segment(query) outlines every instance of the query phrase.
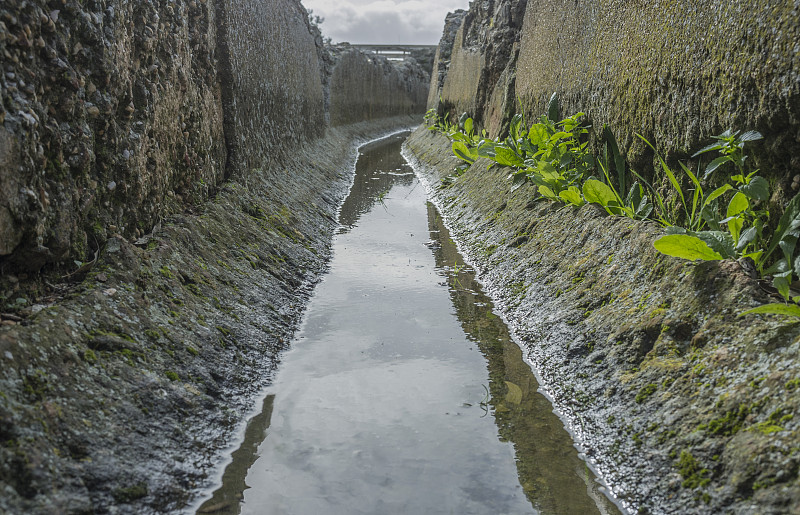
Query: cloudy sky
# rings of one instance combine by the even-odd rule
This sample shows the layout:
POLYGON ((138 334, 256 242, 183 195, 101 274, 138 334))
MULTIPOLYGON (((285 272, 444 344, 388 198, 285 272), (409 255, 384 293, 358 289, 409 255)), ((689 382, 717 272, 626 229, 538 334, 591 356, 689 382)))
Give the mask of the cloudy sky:
POLYGON ((457 9, 467 9, 469 0, 301 0, 304 6, 325 19, 321 26, 323 34, 336 42, 347 41, 351 43, 372 44, 380 43, 427 44, 433 45, 438 44, 443 28, 446 14, 457 9))

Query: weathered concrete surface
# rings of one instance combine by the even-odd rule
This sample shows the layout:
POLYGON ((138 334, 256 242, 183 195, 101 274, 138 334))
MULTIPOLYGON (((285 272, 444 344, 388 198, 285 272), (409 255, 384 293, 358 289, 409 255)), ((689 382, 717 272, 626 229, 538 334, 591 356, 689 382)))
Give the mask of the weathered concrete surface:
POLYGON ((6 271, 38 272, 44 265, 87 261, 110 233, 136 238, 149 231, 164 215, 189 209, 208 198, 225 178, 287 157, 306 141, 323 136, 333 114, 334 126, 423 111, 428 80, 419 66, 370 62, 363 54, 353 53, 337 67, 299 1, 159 0, 140 2, 67 0, 52 9, 37 2, 9 1, 0 6, 0 89, 3 99, 0 115, 0 263, 6 271))
MULTIPOLYGON (((775 207, 795 193, 790 184, 800 172, 800 49, 800 7, 796 1, 705 0, 691 3, 662 0, 644 3, 619 0, 574 2, 570 0, 535 0, 514 1, 473 2, 451 47, 444 36, 441 44, 453 50, 447 73, 435 74, 428 105, 456 117, 465 111, 493 135, 502 134, 510 114, 521 110, 533 121, 543 112, 552 93, 557 91, 564 116, 583 111, 596 130, 591 139, 599 141, 602 126, 607 123, 616 134, 631 166, 646 177, 654 177, 653 154, 634 134, 639 132, 652 141, 672 161, 686 157, 706 145, 710 137, 729 128, 761 131, 766 141, 750 147, 753 163, 776 183, 775 207)), ((440 71, 445 59, 434 65, 440 71)))
POLYGON ((383 57, 358 50, 347 44, 340 44, 328 48, 332 56, 332 63, 330 67, 330 125, 334 127, 364 120, 370 120, 393 115, 408 114, 423 114, 425 110, 430 77, 417 64, 394 63, 383 57))
POLYGON ((531 201, 532 191, 526 186, 512 193, 506 170, 481 159, 447 188, 440 185, 460 161, 452 156, 448 139, 420 128, 407 143, 407 152, 422 174, 463 253, 481 273, 533 367, 589 457, 613 487, 614 492, 633 512, 656 513, 794 513, 800 511, 800 323, 785 318, 736 315, 769 299, 735 262, 711 262, 697 265, 658 254, 651 244, 661 230, 652 224, 608 217, 590 205, 579 210, 531 201))
POLYGON ((225 156, 219 83, 216 73, 216 37, 214 9, 209 2, 155 0, 146 2, 80 2, 75 0, 53 3, 7 0, 0 7, 0 94, 0 174, 4 186, 0 191, 0 256, 15 255, 3 261, 4 266, 37 270, 44 264, 66 258, 85 260, 110 233, 119 232, 129 237, 144 234, 171 205, 184 206, 205 198, 224 176, 225 156))
POLYGON ((792 177, 800 172, 800 38, 800 5, 795 1, 703 0, 689 3, 664 0, 643 3, 620 0, 593 0, 576 3, 568 0, 529 0, 526 13, 517 72, 517 94, 523 99, 526 113, 539 116, 553 91, 558 92, 566 114, 585 111, 596 128, 608 123, 620 138, 633 167, 650 172, 653 157, 633 135, 638 131, 662 149, 684 156, 702 148, 709 137, 730 128, 762 131, 767 143, 753 147, 758 167, 788 187, 792 177))
POLYGON ((431 74, 431 82, 427 104, 428 109, 438 109, 440 99, 449 67, 456 36, 458 32, 466 12, 465 10, 458 10, 449 14, 446 17, 442 37, 436 51, 434 58, 433 70, 431 74))
POLYGON ((225 0, 216 2, 222 29, 221 37, 228 59, 221 62, 223 91, 225 95, 226 137, 234 168, 245 171, 292 153, 301 142, 323 135, 325 130, 325 116, 318 46, 322 43, 311 30, 306 10, 295 0, 281 0, 266 2, 259 0, 225 0))
POLYGON ((498 135, 508 121, 503 114, 514 111, 516 102, 514 95, 514 72, 527 0, 491 0, 472 3, 467 13, 450 15, 446 20, 444 34, 437 53, 439 57, 433 67, 439 74, 433 78, 428 101, 428 108, 436 108, 441 115, 449 114, 456 119, 463 112, 469 113, 476 123, 487 128, 493 136, 498 135))
POLYGON ((44 298, 21 323, 0 328, 0 513, 132 513, 173 512, 186 506, 209 481, 209 475, 262 385, 267 384, 296 325, 312 285, 328 260, 337 209, 350 183, 358 143, 395 129, 416 125, 418 118, 400 117, 330 129, 326 138, 308 143, 290 159, 225 184, 213 201, 204 205, 199 215, 172 215, 136 245, 117 234, 104 243, 98 262, 60 293, 67 298, 53 304, 44 298))

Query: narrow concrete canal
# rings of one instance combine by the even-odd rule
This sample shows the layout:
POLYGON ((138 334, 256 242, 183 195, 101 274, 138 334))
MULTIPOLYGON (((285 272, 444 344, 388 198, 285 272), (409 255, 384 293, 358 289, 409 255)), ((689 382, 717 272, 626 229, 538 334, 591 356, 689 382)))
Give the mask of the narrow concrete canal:
POLYGON ((568 434, 545 397, 538 393, 534 376, 469 269, 465 266, 434 207, 426 201, 425 191, 399 153, 405 135, 397 135, 362 147, 352 191, 343 206, 330 271, 317 287, 302 328, 283 360, 275 381, 267 391, 262 412, 250 421, 245 440, 224 473, 222 485, 197 513, 296 514, 570 514, 617 513, 584 462, 580 460, 568 434))

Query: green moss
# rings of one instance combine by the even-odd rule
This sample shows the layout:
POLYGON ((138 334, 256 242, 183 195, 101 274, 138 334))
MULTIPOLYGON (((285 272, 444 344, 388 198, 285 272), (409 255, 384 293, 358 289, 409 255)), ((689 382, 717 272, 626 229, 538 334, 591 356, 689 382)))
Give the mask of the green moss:
POLYGON ((680 457, 676 465, 680 474, 683 479, 682 487, 692 489, 705 486, 710 482, 709 474, 709 470, 701 467, 700 463, 696 460, 689 451, 681 451, 680 457))
POLYGON ((796 378, 789 381, 785 384, 785 388, 790 391, 793 391, 799 388, 800 388, 800 378, 796 378))
POLYGON ((705 424, 701 424, 697 429, 706 431, 708 433, 717 435, 730 436, 735 434, 740 430, 745 419, 752 411, 750 405, 740 404, 737 408, 727 411, 724 416, 716 418, 705 424))
POLYGON ((199 355, 199 351, 197 351, 194 347, 190 346, 187 346, 186 350, 188 352, 194 356, 195 356, 199 355))
POLYGON ((637 394, 635 398, 635 402, 639 404, 642 403, 656 392, 659 386, 651 383, 641 388, 637 394))
POLYGON ((166 373, 165 371, 165 376, 171 381, 176 381, 180 378, 179 377, 177 373, 173 371, 167 371, 166 373))
POLYGON ((224 336, 228 336, 231 334, 230 330, 227 329, 221 326, 216 326, 216 329, 221 332, 224 336))
POLYGON ((88 332, 89 339, 99 336, 103 336, 114 337, 119 338, 132 343, 137 343, 137 341, 130 335, 122 331, 121 329, 116 328, 110 331, 106 330, 96 329, 88 332))
POLYGON ((159 273, 164 277, 168 279, 172 279, 175 277, 174 276, 168 267, 164 266, 163 266, 159 269, 159 273))
POLYGON ((84 361, 91 364, 95 364, 97 361, 97 356, 95 352, 91 349, 88 349, 84 352, 83 357, 84 361))

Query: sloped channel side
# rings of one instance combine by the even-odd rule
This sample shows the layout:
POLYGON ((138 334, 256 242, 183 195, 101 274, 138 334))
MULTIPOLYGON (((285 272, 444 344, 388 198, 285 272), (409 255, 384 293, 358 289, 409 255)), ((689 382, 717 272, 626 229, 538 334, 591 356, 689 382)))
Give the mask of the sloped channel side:
POLYGON ((196 215, 173 215, 136 244, 116 235, 106 241, 96 266, 71 290, 66 300, 38 309, 22 323, 0 329, 0 513, 135 513, 172 512, 185 506, 200 487, 208 485, 209 475, 260 389, 268 382, 300 316, 312 285, 327 263, 338 206, 347 191, 358 144, 401 127, 413 126, 415 119, 404 116, 329 130, 327 137, 307 144, 293 159, 230 182, 196 215))
POLYGON ((529 362, 588 456, 612 487, 615 494, 631 511, 649 513, 787 513, 800 511, 800 419, 800 324, 783 318, 754 316, 738 317, 738 313, 768 300, 735 261, 694 264, 657 254, 651 244, 660 231, 652 224, 607 216, 590 205, 579 209, 532 201, 533 193, 527 186, 511 192, 506 170, 481 159, 448 186, 441 185, 460 161, 452 156, 448 139, 420 127, 407 142, 406 153, 423 178, 461 248, 499 304, 529 362))

